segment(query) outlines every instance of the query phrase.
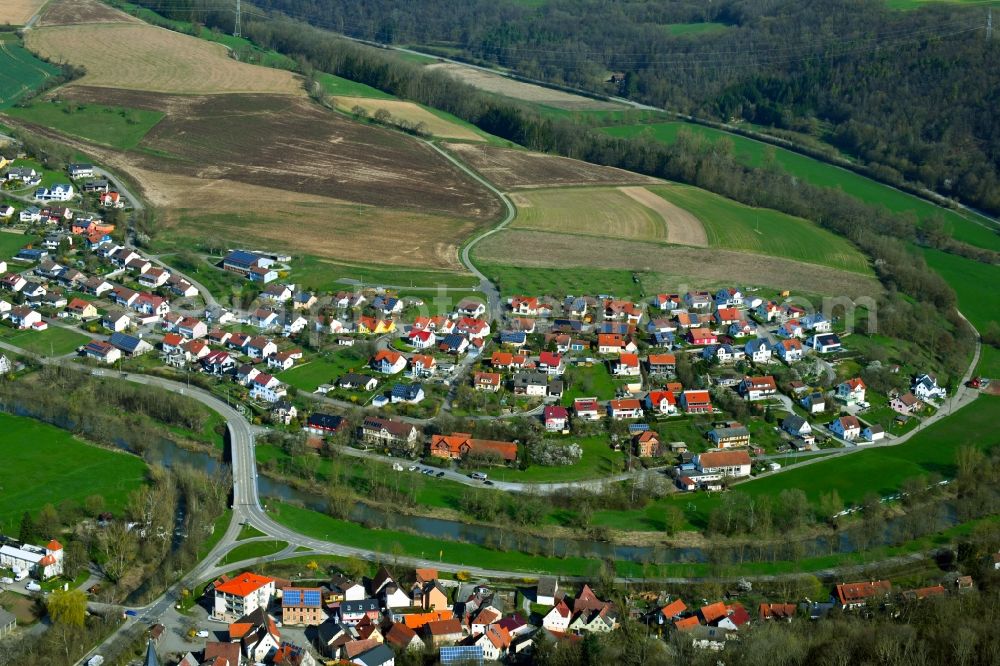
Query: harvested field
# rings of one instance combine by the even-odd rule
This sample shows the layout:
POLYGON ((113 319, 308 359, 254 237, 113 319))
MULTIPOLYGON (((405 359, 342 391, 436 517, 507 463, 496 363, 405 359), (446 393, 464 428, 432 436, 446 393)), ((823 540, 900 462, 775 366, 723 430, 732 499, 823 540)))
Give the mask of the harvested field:
POLYGON ((565 189, 520 191, 510 195, 519 212, 511 227, 563 233, 583 234, 609 238, 663 241, 667 239, 667 228, 663 219, 655 212, 621 191, 613 188, 563 188, 565 189))
POLYGON ((385 264, 461 271, 457 250, 459 243, 476 229, 472 221, 391 208, 361 205, 334 199, 216 179, 201 179, 139 170, 132 173, 141 183, 150 202, 163 208, 164 223, 178 239, 219 238, 259 241, 269 247, 313 255, 321 258, 354 261, 366 256, 385 264))
POLYGON ((130 108, 161 111, 167 114, 133 151, 126 154, 129 172, 136 166, 146 171, 202 178, 220 178, 348 202, 402 209, 474 222, 491 220, 500 214, 500 203, 494 196, 421 141, 387 130, 358 123, 319 108, 306 100, 276 95, 225 95, 191 96, 164 95, 90 88, 62 90, 62 97, 130 108), (247 136, 259 139, 248 143, 247 136))
POLYGON ((88 24, 97 23, 121 23, 142 24, 140 20, 121 11, 95 0, 54 0, 45 9, 40 17, 36 27, 88 24))
POLYGON ((667 225, 667 241, 674 244, 702 247, 708 247, 707 234, 701 222, 689 212, 665 200, 642 187, 623 187, 619 190, 643 205, 653 210, 660 215, 667 225))
POLYGON ((46 0, 3 0, 0 4, 0 24, 20 25, 24 25, 44 3, 46 0))
POLYGON ((624 105, 573 94, 511 79, 501 75, 454 63, 436 63, 427 66, 428 69, 442 70, 465 83, 482 90, 525 101, 542 104, 568 110, 605 110, 624 109, 624 105))
POLYGON ((648 184, 663 184, 660 180, 620 169, 596 165, 577 160, 540 153, 482 145, 458 144, 446 144, 447 148, 499 188, 510 189, 547 188, 565 186, 648 184))
POLYGON ((883 289, 877 280, 858 274, 786 259, 721 250, 674 246, 611 239, 599 241, 578 235, 568 235, 522 230, 506 230, 492 235, 476 246, 473 253, 476 259, 488 263, 534 267, 551 267, 568 270, 573 267, 655 272, 673 278, 677 284, 693 282, 711 284, 730 281, 737 275, 741 284, 803 291, 809 293, 855 297, 880 293, 883 289))
POLYGON ((403 121, 414 124, 423 123, 429 133, 434 136, 449 139, 473 141, 484 141, 483 137, 467 127, 449 121, 436 115, 414 103, 400 100, 389 100, 360 97, 333 97, 336 106, 346 111, 350 111, 356 106, 362 107, 371 115, 380 109, 384 109, 390 113, 393 119, 403 121))
POLYGON ((226 47, 168 30, 140 23, 99 23, 95 24, 46 27, 29 31, 25 37, 27 47, 53 62, 66 62, 85 67, 86 75, 72 84, 160 92, 192 94, 213 94, 239 92, 269 92, 305 96, 300 81, 289 72, 245 64, 229 58, 226 47))

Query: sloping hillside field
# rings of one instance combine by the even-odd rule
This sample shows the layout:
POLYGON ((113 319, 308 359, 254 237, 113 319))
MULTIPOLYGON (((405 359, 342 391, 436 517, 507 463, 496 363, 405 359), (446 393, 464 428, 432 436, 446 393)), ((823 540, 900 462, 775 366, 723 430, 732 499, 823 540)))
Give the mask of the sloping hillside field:
MULTIPOLYGON (((459 268, 456 248, 477 225, 494 219, 501 213, 499 200, 422 142, 396 132, 357 123, 317 107, 304 98, 275 95, 242 94, 185 96, 73 85, 58 92, 64 103, 104 104, 118 108, 165 114, 162 120, 131 149, 121 153, 78 139, 75 146, 136 179, 150 202, 165 209, 165 223, 175 225, 177 235, 190 238, 204 237, 207 232, 227 238, 258 238, 291 250, 326 258, 451 269, 459 268)), ((73 144, 75 140, 59 133, 59 140, 73 144)), ((52 130, 32 126, 38 133, 52 130)))
POLYGON ((304 96, 302 85, 296 77, 287 71, 258 67, 239 62, 229 57, 226 47, 168 30, 144 24, 118 23, 92 24, 45 27, 28 31, 26 35, 26 47, 54 62, 68 62, 85 67, 86 75, 72 84, 150 91, 189 94, 214 94, 232 92, 273 92, 304 96))

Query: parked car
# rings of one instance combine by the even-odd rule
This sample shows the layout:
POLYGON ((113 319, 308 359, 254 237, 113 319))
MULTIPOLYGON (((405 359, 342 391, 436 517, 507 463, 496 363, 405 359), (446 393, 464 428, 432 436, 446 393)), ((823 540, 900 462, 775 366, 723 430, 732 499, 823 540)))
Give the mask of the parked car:
POLYGON ((26 584, 25 589, 30 592, 40 592, 42 589, 37 581, 30 581, 26 584))
POLYGON ((470 475, 472 479, 477 480, 483 481, 487 480, 487 476, 485 473, 479 472, 475 472, 470 475))
POLYGON ((443 471, 436 473, 436 477, 440 478, 441 477, 445 476, 445 472, 443 471))
POLYGON ((14 583, 14 582, 13 578, 9 577, 3 577, 1 578, 0 579, 0 584, 2 584, 9 585, 14 583))
POLYGON ((205 630, 201 630, 196 633, 197 637, 202 638, 208 638, 209 636, 209 631, 205 630))

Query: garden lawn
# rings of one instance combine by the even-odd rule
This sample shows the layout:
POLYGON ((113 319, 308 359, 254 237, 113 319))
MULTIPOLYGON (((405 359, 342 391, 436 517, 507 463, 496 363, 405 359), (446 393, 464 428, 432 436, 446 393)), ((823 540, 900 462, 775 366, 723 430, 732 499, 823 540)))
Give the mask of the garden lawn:
POLYGON ((773 155, 774 164, 779 168, 813 185, 836 188, 866 203, 883 206, 895 212, 912 211, 922 220, 939 214, 956 239, 989 249, 1000 250, 1000 235, 988 228, 991 223, 970 213, 968 217, 962 213, 939 207, 928 201, 893 188, 856 173, 792 151, 739 135, 700 125, 680 122, 664 122, 651 124, 620 125, 602 128, 604 132, 617 137, 630 138, 647 133, 651 139, 665 143, 674 143, 681 128, 713 141, 724 138, 732 142, 735 155, 742 163, 753 166, 761 166, 773 155))
POLYGON ((161 112, 90 104, 48 101, 34 103, 27 107, 16 107, 6 110, 7 115, 62 132, 121 150, 133 149, 143 138, 165 115, 161 112))
POLYGON ((542 483, 578 481, 603 478, 624 471, 624 454, 620 451, 614 451, 610 446, 610 439, 607 434, 586 437, 568 436, 559 436, 547 439, 566 445, 577 443, 583 451, 582 457, 578 463, 565 466, 549 466, 531 465, 525 470, 516 470, 504 468, 485 468, 478 470, 487 473, 492 479, 504 482, 542 483))
POLYGON ((109 511, 118 514, 124 506, 128 493, 144 484, 147 469, 145 463, 137 457, 92 446, 71 436, 67 431, 31 419, 0 413, 0 453, 4 463, 0 467, 0 492, 4 500, 0 508, 0 530, 8 534, 16 534, 21 517, 26 510, 36 514, 47 502, 57 506, 66 499, 81 505, 89 495, 103 495, 109 511))
POLYGON ((584 365, 573 365, 566 370, 564 378, 567 387, 563 395, 562 401, 563 406, 570 407, 577 398, 586 397, 595 397, 601 400, 608 400, 613 399, 618 385, 608 371, 606 365, 599 361, 588 367, 584 365))
POLYGON ((365 372, 367 367, 366 359, 356 357, 353 352, 348 350, 317 357, 276 375, 280 380, 307 392, 313 392, 320 385, 333 383, 337 378, 351 371, 365 372))
POLYGON ((711 246, 788 258, 865 274, 871 274, 867 259, 847 240, 828 231, 809 221, 766 208, 753 208, 698 188, 684 185, 673 185, 649 188, 652 192, 695 215, 703 224, 711 246))
POLYGON ((277 553, 288 547, 288 543, 284 541, 272 540, 266 540, 264 541, 256 541, 243 544, 237 546, 231 550, 219 561, 219 565, 223 566, 234 563, 263 557, 277 553))
MULTIPOLYGON (((27 245, 40 240, 40 238, 32 235, 6 232, 0 232, 0 260, 9 260, 27 245)), ((18 201, 15 207, 21 208, 27 206, 18 201)), ((14 264, 9 267, 13 268, 14 264)))
POLYGON ((71 353, 79 347, 88 343, 91 338, 80 333, 57 326, 51 325, 45 331, 23 330, 14 329, 6 325, 0 325, 0 339, 11 344, 39 355, 50 356, 59 356, 71 353))

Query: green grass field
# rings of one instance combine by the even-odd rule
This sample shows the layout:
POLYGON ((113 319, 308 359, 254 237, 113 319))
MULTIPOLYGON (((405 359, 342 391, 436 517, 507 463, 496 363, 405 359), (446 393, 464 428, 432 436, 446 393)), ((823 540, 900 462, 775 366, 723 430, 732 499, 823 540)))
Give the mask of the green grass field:
POLYGON ((970 5, 990 7, 991 6, 1000 6, 1000 0, 886 0, 886 6, 891 9, 900 10, 913 10, 918 9, 933 3, 938 4, 970 5))
MULTIPOLYGON (((1000 283, 1000 267, 986 264, 936 250, 923 249, 922 253, 929 266, 942 276, 950 284, 957 294, 959 309, 981 333, 990 322, 1000 322, 1000 296, 993 286, 1000 283)), ((1000 380, 1000 351, 984 344, 977 372, 983 376, 1000 380)))
POLYGON ((366 366, 366 359, 356 357, 351 350, 346 350, 337 353, 315 358, 301 365, 282 372, 276 376, 281 380, 306 392, 313 392, 319 385, 331 383, 342 375, 352 371, 363 371, 366 366))
POLYGON ((642 290, 641 285, 633 282, 631 272, 622 270, 588 269, 569 268, 565 269, 531 268, 507 266, 476 261, 476 265, 497 285, 504 296, 523 294, 541 295, 550 294, 561 296, 568 294, 578 295, 591 293, 597 290, 624 298, 637 298, 642 290))
POLYGON ((237 546, 228 552, 218 563, 221 567, 237 562, 259 558, 277 553, 287 548, 288 543, 284 541, 272 540, 258 541, 242 544, 237 546))
POLYGON ((165 115, 160 112, 98 105, 48 101, 34 103, 27 107, 15 107, 6 111, 10 116, 55 129, 62 132, 121 150, 133 149, 143 138, 165 115))
POLYGON ((683 185, 673 185, 648 188, 659 196, 694 214, 704 225, 710 246, 784 257, 864 274, 873 274, 864 255, 845 239, 821 228, 810 221, 765 208, 753 208, 695 187, 683 185))
POLYGON ((659 214, 622 192, 614 188, 561 188, 520 192, 512 196, 518 211, 512 227, 564 233, 573 233, 616 238, 665 241, 667 237, 667 225, 659 214))
MULTIPOLYGON (((0 260, 8 260, 19 252, 24 247, 39 240, 39 237, 27 234, 4 232, 0 234, 0 260)), ((24 206, 21 202, 16 202, 15 207, 24 206)))
POLYGON ((672 36, 693 36, 716 33, 724 31, 731 27, 723 23, 707 22, 699 22, 697 23, 687 23, 669 24, 665 26, 668 34, 672 36))
POLYGON ((773 156, 775 166, 813 185, 840 189, 852 196, 868 203, 883 206, 895 212, 911 211, 923 220, 938 214, 942 216, 955 239, 989 249, 1000 250, 1000 236, 989 228, 989 223, 977 217, 979 223, 954 211, 941 208, 929 202, 887 186, 855 173, 791 151, 738 135, 699 125, 680 122, 666 122, 650 124, 623 125, 601 128, 607 134, 625 138, 646 135, 654 140, 666 143, 674 142, 682 128, 713 141, 725 138, 732 142, 736 156, 742 163, 752 166, 762 166, 773 156))
POLYGON ((582 366, 573 366, 567 369, 565 376, 567 386, 560 403, 565 406, 571 406, 574 400, 581 397, 595 397, 601 400, 608 400, 613 399, 617 388, 617 384, 603 363, 596 363, 590 367, 582 366))
POLYGON ((319 73, 317 79, 327 93, 334 96, 359 97, 363 97, 377 99, 396 99, 396 97, 390 94, 362 83, 357 82, 334 75, 326 73, 319 73))
MULTIPOLYGON (((947 477, 954 475, 956 451, 964 445, 987 449, 1000 444, 1000 436, 992 425, 1000 406, 1000 397, 984 395, 954 414, 930 426, 902 445, 876 448, 818 462, 738 485, 735 489, 751 495, 775 497, 782 489, 801 488, 813 503, 822 495, 836 489, 845 504, 860 503, 870 491, 883 496, 894 493, 906 479, 935 472, 947 477)), ((699 494, 674 497, 652 503, 643 509, 631 511, 602 511, 595 514, 595 523, 623 529, 658 530, 663 528, 662 510, 669 503, 683 509, 691 528, 704 529, 709 513, 720 504, 720 495, 699 494)))
POLYGON ((0 531, 16 534, 18 525, 25 510, 36 513, 47 503, 57 505, 66 499, 81 504, 90 495, 98 494, 103 496, 110 511, 117 513, 123 509, 128 493, 144 484, 146 465, 141 459, 127 454, 110 451, 84 443, 63 430, 31 419, 0 413, 0 449, 4 463, 0 468, 0 491, 4 500, 0 508, 0 531))
POLYGON ((5 40, 0 43, 0 109, 6 109, 12 106, 39 86, 47 79, 61 73, 58 68, 39 59, 21 46, 20 41, 5 40))
POLYGON ((39 355, 52 356, 61 356, 75 351, 78 347, 87 343, 91 338, 80 333, 56 326, 50 325, 48 329, 42 331, 24 330, 17 330, 5 325, 0 325, 0 339, 8 343, 39 355))
POLYGON ((624 467, 624 454, 620 451, 614 451, 610 446, 610 438, 606 435, 583 437, 570 435, 556 437, 552 440, 567 445, 575 443, 584 451, 579 463, 565 466, 546 466, 532 465, 524 470, 518 470, 499 468, 484 468, 480 470, 490 475, 490 478, 504 482, 545 483, 578 481, 600 478, 622 472, 624 467))

